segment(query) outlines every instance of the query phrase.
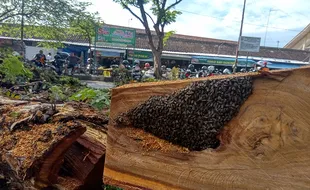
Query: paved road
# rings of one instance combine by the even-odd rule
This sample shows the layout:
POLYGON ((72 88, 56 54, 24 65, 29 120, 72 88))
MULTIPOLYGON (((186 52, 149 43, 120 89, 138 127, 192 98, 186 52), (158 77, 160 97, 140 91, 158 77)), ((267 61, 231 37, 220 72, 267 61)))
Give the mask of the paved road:
POLYGON ((86 83, 88 87, 90 87, 98 89, 102 89, 113 88, 115 86, 114 83, 110 82, 98 81, 96 81, 83 80, 80 82, 85 83, 86 83))

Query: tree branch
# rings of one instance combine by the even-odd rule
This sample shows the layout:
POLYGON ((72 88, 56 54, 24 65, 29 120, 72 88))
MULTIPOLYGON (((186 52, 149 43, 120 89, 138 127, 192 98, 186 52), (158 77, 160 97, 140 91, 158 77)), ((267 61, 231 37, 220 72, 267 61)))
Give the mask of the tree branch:
POLYGON ((124 2, 125 1, 120 1, 121 5, 126 9, 134 16, 144 25, 144 21, 130 9, 124 2))
POLYGON ((183 0, 176 0, 176 2, 172 4, 165 9, 165 11, 169 10, 173 7, 181 2, 183 0))
POLYGON ((153 19, 149 13, 145 12, 145 13, 151 20, 154 25, 155 25, 155 23, 153 19))
POLYGON ((143 6, 144 1, 142 0, 138 0, 138 4, 140 8, 140 12, 143 20, 144 22, 143 24, 145 28, 145 30, 149 40, 149 45, 150 45, 152 50, 156 50, 156 48, 154 44, 151 31, 149 27, 147 18, 145 9, 144 8, 144 4, 143 6))

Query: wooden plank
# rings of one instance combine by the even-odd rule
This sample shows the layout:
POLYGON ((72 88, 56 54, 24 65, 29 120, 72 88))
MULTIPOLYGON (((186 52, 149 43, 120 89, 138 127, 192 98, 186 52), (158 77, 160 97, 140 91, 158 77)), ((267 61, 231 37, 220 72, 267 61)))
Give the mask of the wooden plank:
POLYGON ((105 183, 122 187, 126 189, 308 189, 310 185, 310 101, 310 67, 298 69, 272 72, 264 76, 254 75, 253 93, 242 106, 237 116, 232 119, 224 128, 219 137, 221 144, 217 149, 209 149, 201 151, 190 151, 169 143, 141 130, 130 128, 119 128, 114 121, 118 115, 125 112, 154 95, 166 95, 184 87, 194 80, 189 80, 173 82, 128 85, 124 87, 113 89, 112 93, 111 116, 108 131, 108 139, 104 177, 105 183))

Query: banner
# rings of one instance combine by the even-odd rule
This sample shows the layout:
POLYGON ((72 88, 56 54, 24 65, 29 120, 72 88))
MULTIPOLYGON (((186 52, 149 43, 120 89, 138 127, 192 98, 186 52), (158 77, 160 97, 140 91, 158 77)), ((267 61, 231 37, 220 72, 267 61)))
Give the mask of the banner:
POLYGON ((140 51, 128 50, 128 58, 143 59, 141 60, 146 59, 152 59, 153 57, 152 52, 144 51, 140 51))
POLYGON ((103 27, 98 27, 96 30, 96 39, 95 37, 96 43, 99 45, 108 46, 112 46, 131 47, 135 47, 136 37, 136 31, 135 29, 115 28, 108 26, 101 26, 103 27))

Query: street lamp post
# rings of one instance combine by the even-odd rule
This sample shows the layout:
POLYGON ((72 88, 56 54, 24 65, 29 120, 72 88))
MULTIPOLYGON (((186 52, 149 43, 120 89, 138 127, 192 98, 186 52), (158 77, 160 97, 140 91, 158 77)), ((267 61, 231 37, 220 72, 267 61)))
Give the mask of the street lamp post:
POLYGON ((246 4, 246 0, 244 0, 243 10, 242 15, 241 24, 239 37, 236 49, 236 55, 235 62, 233 66, 233 73, 235 73, 238 65, 239 48, 240 41, 241 39, 243 26, 244 18, 245 8, 246 4))

